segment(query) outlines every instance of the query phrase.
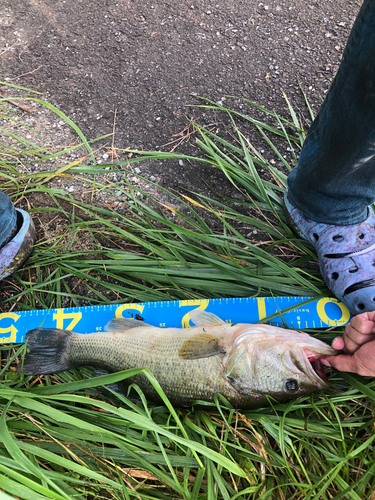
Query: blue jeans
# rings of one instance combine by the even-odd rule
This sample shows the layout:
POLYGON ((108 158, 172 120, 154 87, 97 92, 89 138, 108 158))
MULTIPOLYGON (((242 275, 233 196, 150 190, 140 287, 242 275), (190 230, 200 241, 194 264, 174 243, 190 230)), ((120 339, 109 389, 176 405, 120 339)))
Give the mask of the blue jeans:
POLYGON ((357 224, 367 217, 367 207, 375 202, 375 0, 364 0, 363 4, 350 34, 340 67, 317 116, 309 130, 297 164, 288 177, 289 201, 311 219, 317 222, 336 225, 344 225, 357 224))
POLYGON ((10 198, 4 193, 0 190, 0 248, 7 241, 13 230, 16 224, 16 211, 10 198))

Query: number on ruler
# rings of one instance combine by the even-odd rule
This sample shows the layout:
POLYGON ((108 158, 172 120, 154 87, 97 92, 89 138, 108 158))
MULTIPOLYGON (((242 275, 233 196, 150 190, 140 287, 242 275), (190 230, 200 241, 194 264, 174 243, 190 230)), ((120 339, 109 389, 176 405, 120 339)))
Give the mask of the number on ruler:
POLYGON ((66 319, 70 319, 72 320, 69 324, 65 329, 66 330, 72 330, 82 318, 82 313, 80 312, 76 312, 66 313, 65 314, 64 309, 57 309, 55 314, 54 312, 53 317, 53 321, 56 321, 56 328, 60 329, 64 329, 64 320, 66 319))
MULTIPOLYGON (((16 335, 18 331, 13 324, 8 327, 2 328, 0 328, 0 335, 4 335, 5 334, 10 333, 9 337, 0 338, 0 343, 12 343, 16 342, 16 335)), ((21 316, 11 312, 7 312, 9 313, 4 313, 0 314, 0 320, 4 318, 10 318, 14 320, 15 323, 20 317, 21 316)))
MULTIPOLYGON (((187 306, 198 305, 199 307, 195 309, 204 310, 205 310, 209 304, 209 299, 199 299, 195 300, 183 300, 179 302, 179 306, 187 306)), ((190 314, 188 313, 183 316, 182 321, 182 327, 185 328, 189 328, 191 327, 189 323, 190 321, 190 314)))
POLYGON ((140 304, 123 304, 117 308, 115 312, 115 316, 116 318, 120 318, 124 317, 123 314, 124 311, 131 310, 135 310, 140 312, 141 313, 142 313, 145 306, 140 304))

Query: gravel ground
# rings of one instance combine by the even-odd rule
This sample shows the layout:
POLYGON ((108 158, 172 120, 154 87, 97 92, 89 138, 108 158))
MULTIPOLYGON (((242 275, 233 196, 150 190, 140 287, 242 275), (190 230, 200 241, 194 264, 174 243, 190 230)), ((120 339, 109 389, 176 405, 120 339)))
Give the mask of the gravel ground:
MULTIPOLYGON (((177 3, 137 0, 93 2, 89 0, 16 0, 2 0, 0 8, 0 66, 4 81, 41 91, 41 97, 54 104, 78 124, 89 140, 115 130, 115 137, 102 142, 109 147, 168 150, 180 143, 176 151, 194 153, 194 149, 178 134, 187 126, 186 116, 195 118, 203 124, 215 122, 217 131, 224 136, 231 130, 227 117, 185 106, 198 103, 192 94, 198 94, 232 107, 242 108, 243 102, 224 98, 227 94, 248 98, 285 116, 288 110, 282 95, 283 90, 302 117, 307 115, 298 84, 299 79, 316 113, 338 67, 344 46, 361 2, 357 0, 315 1, 283 0, 260 2, 254 0, 182 2, 177 3)), ((163 186, 176 189, 184 188, 209 194, 204 181, 208 182, 217 190, 227 189, 226 180, 207 166, 170 161, 144 163, 140 168, 143 175, 155 178, 163 186)), ((62 146, 73 143, 77 136, 50 113, 39 110, 26 119, 27 123, 40 132, 47 143, 62 146)), ((255 144, 267 150, 248 125, 242 124, 243 130, 255 144)), ((97 153, 98 161, 106 162, 104 149, 97 153)), ((289 160, 287 145, 280 144, 289 160)))

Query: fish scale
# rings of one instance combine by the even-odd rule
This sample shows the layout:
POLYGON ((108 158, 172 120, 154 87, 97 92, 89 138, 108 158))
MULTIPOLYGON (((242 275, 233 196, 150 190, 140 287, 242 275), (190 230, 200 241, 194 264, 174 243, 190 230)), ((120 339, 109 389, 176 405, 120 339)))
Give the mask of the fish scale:
MULTIPOLYGON (((129 329, 123 333, 109 333, 88 335, 73 335, 71 339, 67 362, 76 366, 80 366, 89 364, 106 368, 111 371, 118 371, 136 367, 148 368, 154 375, 172 403, 185 406, 190 405, 197 399, 213 401, 213 394, 220 393, 228 399, 242 399, 234 388, 221 375, 223 354, 206 358, 191 360, 185 360, 178 357, 178 352, 183 343, 193 335, 191 329, 184 331, 180 329, 170 328, 161 330, 159 335, 152 334, 150 328, 129 329)), ((150 399, 156 401, 160 399, 154 388, 145 375, 141 374, 128 379, 127 384, 136 383, 150 399)), ((193 328, 194 334, 204 333, 202 328, 193 328)))
MULTIPOLYGON (((281 402, 291 397, 329 387, 324 372, 318 373, 308 359, 311 355, 318 360, 321 355, 334 355, 336 351, 322 342, 304 333, 267 325, 237 324, 226 323, 213 314, 196 309, 189 313, 191 319, 196 326, 191 328, 158 328, 134 319, 114 318, 106 326, 107 332, 81 334, 57 329, 41 328, 30 331, 27 335, 28 349, 23 362, 19 367, 27 375, 52 373, 77 366, 92 365, 111 371, 121 371, 136 368, 146 368, 151 371, 169 399, 176 406, 190 406, 197 400, 212 402, 217 394, 221 394, 235 407, 250 408, 266 404, 269 397, 281 402)), ((149 401, 160 402, 160 397, 146 375, 142 373, 125 380, 126 384, 136 383, 142 390, 149 401)))

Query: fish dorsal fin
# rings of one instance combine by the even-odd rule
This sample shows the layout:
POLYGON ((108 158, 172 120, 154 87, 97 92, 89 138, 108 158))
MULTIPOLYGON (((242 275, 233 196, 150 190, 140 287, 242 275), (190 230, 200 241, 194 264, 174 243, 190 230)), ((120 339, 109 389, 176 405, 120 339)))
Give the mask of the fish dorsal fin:
POLYGON ((106 332, 123 332, 130 329, 137 328, 147 327, 152 326, 143 321, 130 318, 115 318, 110 320, 105 327, 106 332))
POLYGON ((194 335, 189 339, 183 342, 178 352, 179 357, 182 359, 188 360, 204 358, 213 356, 225 352, 225 349, 221 346, 220 339, 210 334, 203 333, 194 335))
POLYGON ((215 314, 204 311, 197 309, 194 310, 189 312, 189 315, 192 321, 195 325, 200 327, 203 326, 215 326, 223 324, 225 324, 225 322, 217 316, 215 314))

